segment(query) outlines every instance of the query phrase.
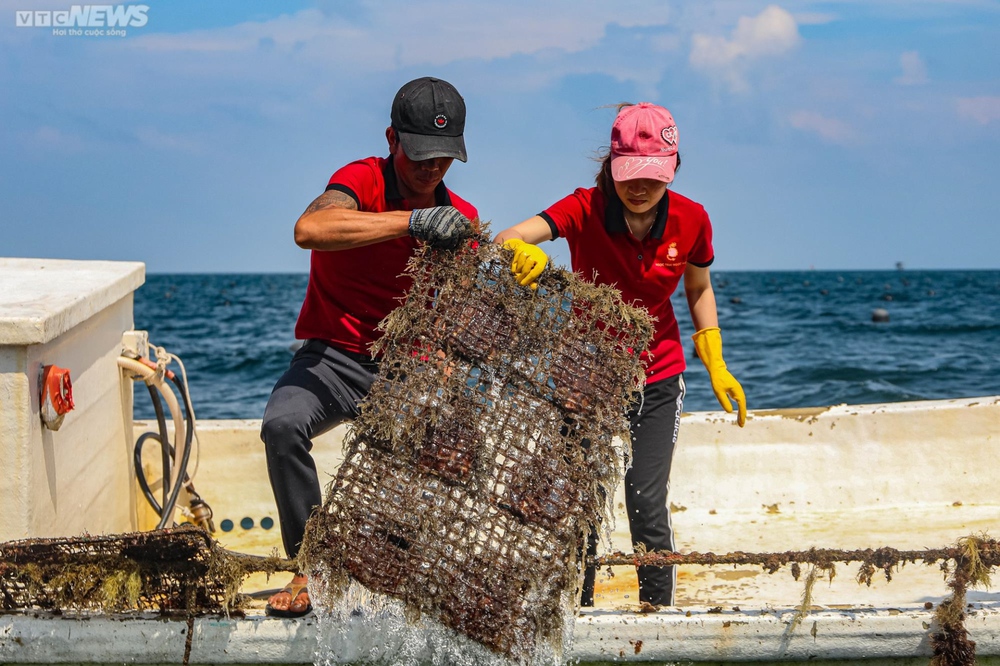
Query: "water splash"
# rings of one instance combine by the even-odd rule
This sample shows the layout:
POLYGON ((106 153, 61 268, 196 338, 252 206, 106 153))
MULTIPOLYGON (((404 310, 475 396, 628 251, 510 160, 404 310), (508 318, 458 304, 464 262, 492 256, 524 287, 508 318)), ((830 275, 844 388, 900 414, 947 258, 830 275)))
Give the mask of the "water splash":
MULTIPOLYGON (((475 641, 439 623, 427 616, 418 616, 396 599, 372 592, 353 581, 329 609, 316 608, 318 646, 314 661, 315 666, 333 666, 343 664, 368 664, 382 666, 510 666, 518 663, 492 651, 475 641)), ((563 663, 563 656, 546 644, 537 644, 534 649, 534 658, 523 666, 554 666, 563 663)), ((566 594, 564 600, 563 645, 569 646, 575 621, 575 612, 572 595, 566 594)), ((325 598, 321 574, 310 579, 310 584, 320 584, 318 598, 325 598)))

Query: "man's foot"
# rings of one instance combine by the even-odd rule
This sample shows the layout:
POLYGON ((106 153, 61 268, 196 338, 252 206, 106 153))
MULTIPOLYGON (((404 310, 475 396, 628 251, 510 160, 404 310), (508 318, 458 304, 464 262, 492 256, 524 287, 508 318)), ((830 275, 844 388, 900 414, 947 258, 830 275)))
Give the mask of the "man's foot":
POLYGON ((265 611, 268 616, 287 618, 296 618, 304 616, 313 611, 307 586, 308 580, 307 576, 301 573, 295 575, 288 585, 273 595, 269 600, 266 606, 265 611))

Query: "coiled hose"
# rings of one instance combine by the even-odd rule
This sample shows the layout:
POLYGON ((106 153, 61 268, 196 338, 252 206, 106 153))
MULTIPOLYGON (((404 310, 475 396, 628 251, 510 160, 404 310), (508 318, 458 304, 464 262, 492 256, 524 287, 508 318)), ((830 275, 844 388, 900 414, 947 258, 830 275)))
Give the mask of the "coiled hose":
POLYGON ((146 499, 160 519, 155 529, 161 529, 172 525, 172 518, 181 489, 185 488, 190 496, 190 507, 196 523, 214 533, 211 508, 197 493, 187 472, 194 436, 195 420, 190 398, 185 386, 174 373, 165 368, 164 357, 158 365, 146 359, 120 356, 118 360, 119 367, 133 375, 133 379, 144 381, 148 389, 158 424, 158 433, 148 432, 139 437, 134 448, 134 463, 137 480, 146 499), (157 500, 145 476, 142 465, 142 448, 149 439, 160 443, 163 474, 163 485, 161 502, 157 500), (161 397, 166 401, 174 426, 174 443, 172 447, 169 441, 161 397), (165 377, 175 385, 183 400, 185 415, 181 416, 181 409, 176 396, 170 386, 165 381, 165 377))

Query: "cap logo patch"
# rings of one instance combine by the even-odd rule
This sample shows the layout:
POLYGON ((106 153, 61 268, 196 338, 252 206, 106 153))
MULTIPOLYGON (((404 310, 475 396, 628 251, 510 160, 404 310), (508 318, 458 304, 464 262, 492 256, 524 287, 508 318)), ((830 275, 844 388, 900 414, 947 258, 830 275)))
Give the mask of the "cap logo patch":
POLYGON ((443 114, 440 114, 435 117, 434 122, 435 128, 440 130, 446 128, 448 124, 448 120, 447 116, 443 114))
POLYGON ((675 125, 663 128, 661 131, 661 137, 669 146, 674 147, 677 142, 677 129, 675 125))

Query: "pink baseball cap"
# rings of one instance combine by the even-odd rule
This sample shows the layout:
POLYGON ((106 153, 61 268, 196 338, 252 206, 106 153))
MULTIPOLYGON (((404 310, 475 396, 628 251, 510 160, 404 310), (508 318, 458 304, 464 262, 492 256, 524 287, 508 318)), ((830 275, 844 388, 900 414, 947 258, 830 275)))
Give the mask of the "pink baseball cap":
POLYGON ((643 178, 653 179, 668 183, 673 180, 677 163, 678 135, 676 124, 670 112, 661 106, 646 102, 642 102, 621 109, 612 127, 611 138, 611 174, 615 182, 643 178))

